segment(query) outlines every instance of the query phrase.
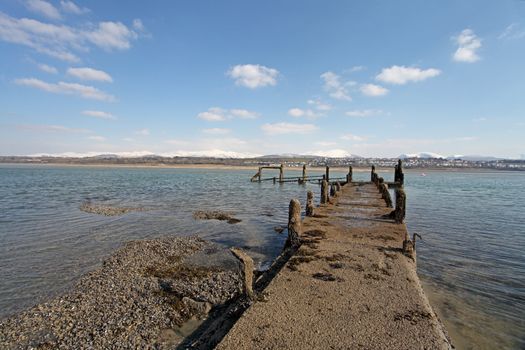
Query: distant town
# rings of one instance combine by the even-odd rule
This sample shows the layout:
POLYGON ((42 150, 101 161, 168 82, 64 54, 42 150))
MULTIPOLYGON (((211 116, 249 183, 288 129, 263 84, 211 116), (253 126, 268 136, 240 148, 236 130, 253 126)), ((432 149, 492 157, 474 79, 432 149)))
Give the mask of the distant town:
MULTIPOLYGON (((398 158, 367 158, 361 157, 333 158, 309 156, 266 156, 254 158, 223 158, 201 157, 166 157, 153 155, 138 157, 121 157, 113 155, 99 155, 101 156, 79 158, 42 156, 35 157, 29 156, 0 156, 0 163, 35 164, 94 165, 131 165, 154 166, 187 165, 202 165, 206 164, 232 166, 262 166, 276 164, 283 164, 289 167, 301 167, 305 164, 310 167, 322 167, 326 166, 337 167, 351 166, 356 167, 368 167, 372 165, 379 167, 393 167, 397 162, 398 158)), ((452 159, 442 158, 432 158, 411 157, 403 159, 405 168, 440 169, 474 168, 481 169, 508 170, 525 171, 525 159, 516 160, 502 159, 491 159, 477 160, 456 158, 452 159)))

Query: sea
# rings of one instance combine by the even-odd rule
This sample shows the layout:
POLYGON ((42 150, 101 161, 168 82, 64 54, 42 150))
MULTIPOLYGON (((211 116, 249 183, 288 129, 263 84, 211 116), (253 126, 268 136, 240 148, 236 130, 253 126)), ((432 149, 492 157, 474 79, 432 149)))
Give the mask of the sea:
MULTIPOLYGON (((295 197, 305 204, 307 190, 311 188, 318 200, 320 191, 318 183, 300 185, 296 183, 276 184, 271 181, 253 184, 249 181, 255 170, 147 167, 118 167, 0 164, 0 319, 24 310, 67 290, 84 274, 100 266, 103 260, 126 241, 171 236, 198 236, 221 245, 242 247, 253 257, 259 269, 265 269, 280 252, 286 239, 286 233, 279 234, 274 228, 286 225, 289 200, 295 197), (78 208, 87 201, 95 204, 143 208, 144 210, 111 217, 87 213, 78 208), (221 210, 233 213, 242 222, 234 224, 214 220, 196 221, 191 214, 198 210, 221 210)), ((465 170, 405 170, 405 190, 407 194, 407 225, 410 233, 419 233, 423 238, 417 242, 417 267, 425 292, 457 349, 525 349, 525 194, 525 172, 465 170)), ((370 175, 368 171, 354 171, 354 180, 368 180, 370 175)), ((387 180, 393 179, 393 171, 378 172, 387 180)), ((331 172, 332 177, 345 176, 344 172, 331 172)), ((270 170, 263 176, 279 176, 270 170)), ((285 176, 301 174, 286 171, 285 176)), ((312 170, 311 175, 323 174, 312 170)))

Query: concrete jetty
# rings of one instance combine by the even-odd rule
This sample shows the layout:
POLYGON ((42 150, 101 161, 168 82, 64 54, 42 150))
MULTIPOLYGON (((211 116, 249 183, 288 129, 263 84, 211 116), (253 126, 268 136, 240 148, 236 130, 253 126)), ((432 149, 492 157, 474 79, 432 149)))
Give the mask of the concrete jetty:
MULTIPOLYGON (((336 193, 314 210, 313 216, 307 216, 302 220, 299 234, 300 246, 257 299, 237 321, 218 345, 216 349, 450 349, 451 345, 443 326, 432 309, 422 289, 416 271, 415 251, 407 250, 411 244, 405 224, 395 214, 385 196, 383 183, 350 183, 336 187, 336 193)), ((328 186, 324 185, 324 197, 328 186)), ((395 175, 399 180, 399 169, 395 175)))

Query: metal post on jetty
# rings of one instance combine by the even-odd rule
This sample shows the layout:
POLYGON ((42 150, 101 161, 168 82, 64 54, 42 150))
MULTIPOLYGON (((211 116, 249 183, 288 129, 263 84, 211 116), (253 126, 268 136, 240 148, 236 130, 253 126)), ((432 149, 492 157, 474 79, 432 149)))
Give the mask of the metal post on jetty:
POLYGON ((301 208, 299 200, 295 199, 290 200, 289 208, 288 231, 288 236, 285 247, 297 247, 300 245, 301 223, 301 208))
POLYGON ((309 217, 314 216, 314 207, 313 192, 310 190, 308 190, 307 193, 307 198, 305 215, 309 217))

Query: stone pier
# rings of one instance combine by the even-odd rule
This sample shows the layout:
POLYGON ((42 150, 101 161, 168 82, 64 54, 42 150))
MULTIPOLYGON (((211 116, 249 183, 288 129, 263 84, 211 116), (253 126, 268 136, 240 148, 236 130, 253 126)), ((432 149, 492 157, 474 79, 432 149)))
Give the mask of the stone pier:
MULTIPOLYGON (((352 183, 341 186, 335 198, 315 209, 314 217, 305 217, 300 225, 290 230, 299 234, 299 248, 259 296, 257 301, 247 309, 218 345, 219 349, 452 349, 445 330, 432 309, 423 291, 416 272, 415 243, 409 240, 407 229, 400 216, 404 216, 404 198, 399 200, 399 216, 390 217, 392 210, 387 204, 381 189, 373 183, 352 183)), ((296 224, 297 201, 290 204, 292 223, 296 224)))

